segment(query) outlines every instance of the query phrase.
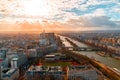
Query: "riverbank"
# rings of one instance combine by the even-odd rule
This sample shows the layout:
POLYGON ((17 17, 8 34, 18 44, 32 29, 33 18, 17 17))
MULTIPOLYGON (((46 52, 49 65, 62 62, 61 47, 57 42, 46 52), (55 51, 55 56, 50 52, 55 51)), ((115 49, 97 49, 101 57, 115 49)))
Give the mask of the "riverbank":
POLYGON ((109 57, 107 56, 114 58, 118 60, 120 60, 120 57, 115 55, 111 55, 108 53, 101 51, 102 52, 97 52, 95 53, 103 57, 109 57))
MULTIPOLYGON (((120 60, 120 56, 116 55, 114 55, 114 53, 108 50, 94 45, 86 42, 74 37, 70 37, 69 35, 70 38, 75 40, 81 43, 83 43, 89 46, 90 47, 94 47, 92 48, 96 47, 100 49, 104 52, 105 50, 105 54, 99 53, 97 54, 103 57, 107 57, 108 56, 115 59, 120 60)), ((73 44, 75 44, 74 42, 73 44)))
MULTIPOLYGON (((120 72, 120 60, 113 58, 108 55, 107 57, 99 56, 101 55, 96 54, 96 51, 91 51, 93 52, 89 51, 73 51, 76 52, 80 54, 84 55, 90 58, 93 58, 98 61, 106 65, 111 68, 115 68, 119 70, 120 72)), ((91 47, 88 45, 83 43, 71 38, 67 38, 70 40, 74 43, 79 47, 91 47)), ((65 40, 66 37, 63 36, 62 35, 61 40, 65 40)), ((63 42, 66 43, 68 43, 68 41, 63 42)), ((67 47, 67 44, 64 45, 67 47)), ((107 52, 107 54, 108 54, 108 53, 107 52)))
POLYGON ((110 57, 112 57, 116 59, 120 60, 120 56, 113 55, 110 57))
POLYGON ((95 53, 101 56, 104 57, 106 56, 105 52, 97 52, 95 53))
POLYGON ((119 80, 120 78, 120 74, 117 73, 113 71, 103 64, 95 60, 93 60, 85 56, 78 53, 72 52, 73 51, 64 50, 63 52, 72 57, 75 58, 76 57, 80 57, 76 59, 79 61, 79 58, 84 58, 84 59, 89 61, 92 65, 102 72, 103 74, 109 78, 111 79, 109 80, 119 80))

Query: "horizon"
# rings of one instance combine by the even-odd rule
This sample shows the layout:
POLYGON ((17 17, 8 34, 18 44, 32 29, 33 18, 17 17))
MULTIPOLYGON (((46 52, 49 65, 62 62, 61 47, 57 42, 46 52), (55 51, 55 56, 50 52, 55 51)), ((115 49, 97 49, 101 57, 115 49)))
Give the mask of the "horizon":
MULTIPOLYGON (((45 31, 47 33, 53 33, 51 32, 58 33, 62 33, 60 32, 65 33, 110 33, 114 32, 119 33, 120 30, 92 30, 86 31, 88 30, 84 31, 45 31)), ((43 32, 44 30, 40 30, 42 31, 0 31, 1 34, 39 34, 43 32)))

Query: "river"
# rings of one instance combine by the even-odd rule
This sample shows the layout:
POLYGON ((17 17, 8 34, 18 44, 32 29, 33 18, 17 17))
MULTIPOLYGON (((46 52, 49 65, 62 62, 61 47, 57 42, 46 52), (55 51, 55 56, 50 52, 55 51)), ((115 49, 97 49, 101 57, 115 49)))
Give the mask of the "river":
MULTIPOLYGON (((111 57, 104 57, 97 54, 96 53, 95 51, 90 52, 86 51, 74 51, 79 53, 81 53, 79 54, 85 55, 91 58, 92 57, 93 57, 98 61, 102 63, 111 68, 115 68, 120 71, 120 60, 115 59, 111 57)), ((74 43, 80 47, 91 47, 83 43, 77 41, 70 38, 69 37, 70 40, 74 42, 74 43)), ((66 41, 64 36, 63 36, 61 37, 60 37, 66 47, 70 46, 69 47, 72 45, 68 44, 70 43, 66 41)))

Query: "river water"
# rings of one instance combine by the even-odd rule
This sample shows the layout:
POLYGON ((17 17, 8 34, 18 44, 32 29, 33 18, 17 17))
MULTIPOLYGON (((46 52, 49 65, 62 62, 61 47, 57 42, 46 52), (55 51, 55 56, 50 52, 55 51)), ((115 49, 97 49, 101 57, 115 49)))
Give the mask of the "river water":
MULTIPOLYGON (((90 58, 93 57, 98 61, 99 61, 107 66, 111 68, 115 68, 120 71, 120 60, 115 59, 111 57, 104 57, 97 54, 96 53, 95 51, 90 52, 86 51, 74 51, 77 52, 83 55, 90 57, 90 58)), ((89 47, 89 46, 83 43, 77 41, 69 38, 71 41, 72 41, 80 47, 89 47)), ((66 47, 70 47, 72 45, 68 44, 70 43, 66 41, 64 36, 63 36, 61 37, 60 37, 66 47)))
POLYGON ((60 38, 65 46, 66 47, 72 47, 72 46, 65 38, 67 37, 61 36, 60 37, 60 38))

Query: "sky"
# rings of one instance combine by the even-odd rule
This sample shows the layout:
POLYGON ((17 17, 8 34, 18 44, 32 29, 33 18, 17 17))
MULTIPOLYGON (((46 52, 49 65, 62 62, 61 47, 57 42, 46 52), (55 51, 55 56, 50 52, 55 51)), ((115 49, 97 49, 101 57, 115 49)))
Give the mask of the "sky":
POLYGON ((43 30, 50 31, 78 31, 97 30, 120 30, 120 0, 0 0, 0 31, 39 31, 43 30))

